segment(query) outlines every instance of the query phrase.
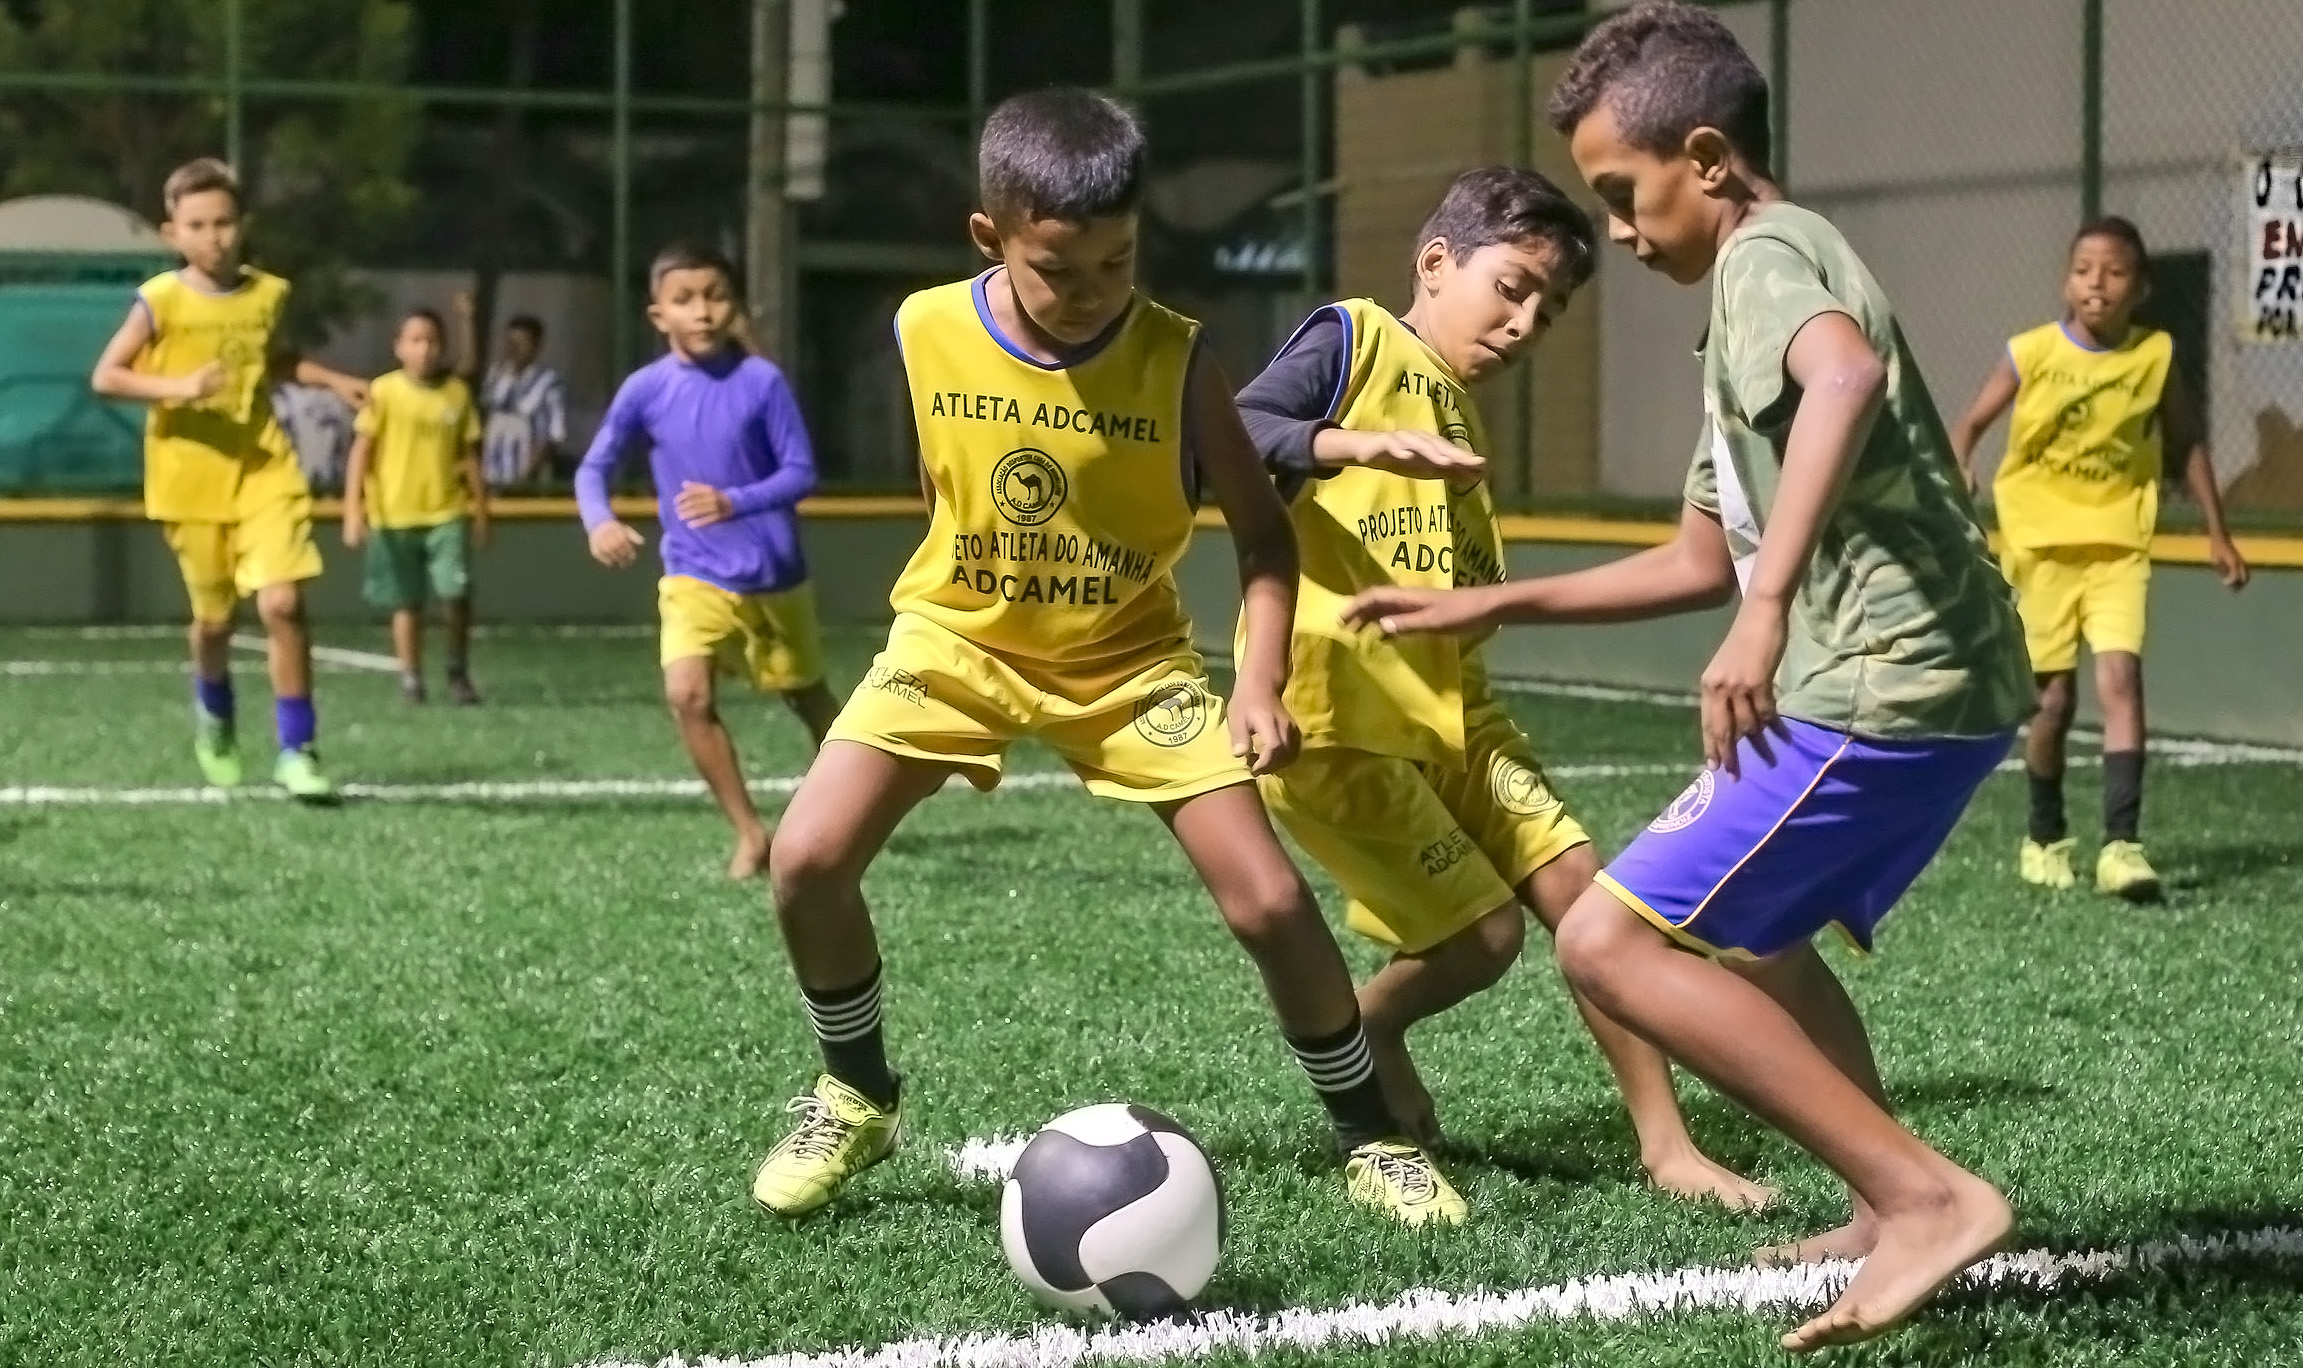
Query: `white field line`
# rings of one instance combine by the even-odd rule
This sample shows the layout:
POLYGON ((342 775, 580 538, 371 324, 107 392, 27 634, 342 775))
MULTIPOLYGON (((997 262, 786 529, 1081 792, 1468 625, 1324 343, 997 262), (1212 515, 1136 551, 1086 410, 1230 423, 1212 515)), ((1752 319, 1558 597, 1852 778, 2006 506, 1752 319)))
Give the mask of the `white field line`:
MULTIPOLYGON (((1090 1328, 1053 1322, 1026 1333, 919 1337, 878 1346, 756 1358, 666 1358, 653 1368, 1065 1368, 1074 1364, 1180 1362, 1222 1354, 1255 1357, 1268 1352, 1381 1347, 1498 1332, 1540 1321, 1613 1320, 1698 1310, 1819 1309, 1842 1291, 1856 1265, 1834 1262, 1780 1269, 1690 1267, 1658 1272, 1598 1276, 1512 1291, 1457 1294, 1418 1288, 1387 1302, 1286 1310, 1268 1316, 1219 1310, 1188 1320, 1090 1328)), ((2128 1272, 2206 1267, 2243 1260, 2303 1258, 2303 1229, 2277 1227, 2070 1253, 2036 1250, 1994 1257, 1964 1275, 1960 1285, 1981 1290, 2055 1292, 2101 1283, 2128 1272)), ((639 1365, 601 1363, 593 1368, 643 1368, 639 1365)))
POLYGON ((0 661, 0 677, 39 677, 173 674, 181 676, 189 673, 189 664, 183 661, 134 659, 118 660, 60 660, 24 659, 0 661))
MULTIPOLYGON (((400 670, 397 660, 388 655, 315 644, 310 649, 314 661, 370 671, 396 673, 400 670)), ((260 636, 242 633, 231 637, 231 646, 244 652, 262 654, 268 649, 266 640, 260 636)))

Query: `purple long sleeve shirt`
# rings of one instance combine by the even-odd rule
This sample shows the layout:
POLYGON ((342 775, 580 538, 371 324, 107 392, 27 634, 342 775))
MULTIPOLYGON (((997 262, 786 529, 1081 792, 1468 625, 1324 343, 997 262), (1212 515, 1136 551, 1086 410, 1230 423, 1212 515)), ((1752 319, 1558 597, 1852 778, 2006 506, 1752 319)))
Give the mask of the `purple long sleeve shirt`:
POLYGON ((700 362, 671 353, 633 373, 619 389, 574 478, 578 505, 587 531, 613 518, 607 486, 616 463, 634 439, 645 434, 653 443, 651 462, 662 528, 660 551, 665 573, 698 579, 740 594, 789 589, 807 580, 795 506, 816 487, 812 447, 795 398, 780 369, 766 360, 731 349, 700 362), (684 484, 694 482, 724 490, 735 510, 731 520, 705 527, 689 526, 676 515, 675 502, 684 484))

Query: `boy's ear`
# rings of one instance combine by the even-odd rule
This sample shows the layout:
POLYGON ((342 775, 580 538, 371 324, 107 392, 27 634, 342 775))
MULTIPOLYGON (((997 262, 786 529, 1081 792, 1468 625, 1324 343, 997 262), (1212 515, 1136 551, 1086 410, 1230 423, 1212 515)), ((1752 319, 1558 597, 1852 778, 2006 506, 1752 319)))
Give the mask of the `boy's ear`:
POLYGON ((1733 146, 1721 131, 1709 126, 1699 126, 1688 133, 1684 146, 1684 155, 1693 164, 1698 180, 1706 191, 1716 191, 1723 187, 1732 173, 1733 146))
POLYGON ((1415 261, 1415 274, 1418 285, 1426 294, 1436 292, 1446 273, 1446 268, 1453 263, 1453 249, 1445 237, 1434 237, 1419 249, 1415 261))
POLYGON ((971 240, 985 258, 995 262, 1004 260, 1000 245, 1000 233, 994 220, 986 213, 979 211, 970 215, 968 227, 971 240))

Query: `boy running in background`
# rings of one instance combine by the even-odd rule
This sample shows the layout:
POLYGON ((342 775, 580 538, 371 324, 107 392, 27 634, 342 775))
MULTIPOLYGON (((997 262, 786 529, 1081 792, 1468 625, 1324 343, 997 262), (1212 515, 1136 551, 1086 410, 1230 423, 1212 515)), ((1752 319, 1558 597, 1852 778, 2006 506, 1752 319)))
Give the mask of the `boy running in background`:
MULTIPOLYGON (((1490 691, 1474 644, 1443 636, 1387 640, 1343 626, 1338 611, 1357 590, 1398 584, 1431 587, 1496 583, 1503 578, 1502 546, 1480 455, 1488 441, 1468 387, 1499 374, 1533 348, 1594 268, 1590 219, 1540 174, 1491 166, 1459 175, 1420 232, 1409 309, 1399 317, 1363 298, 1317 310, 1238 399, 1246 427, 1289 501, 1302 566, 1285 704, 1304 730, 1304 752, 1290 767, 1258 780, 1271 813, 1350 895, 1349 924, 1394 956, 1358 993, 1366 1032, 1395 1114, 1423 1144, 1439 1143, 1436 1110, 1405 1045, 1408 1028, 1493 985, 1519 956, 1527 913, 1554 928, 1599 869, 1588 836, 1551 789, 1530 741, 1490 691)), ((1685 1128, 1662 1054, 1576 997, 1625 1097, 1650 1179, 1669 1192, 1757 1208, 1774 1195, 1703 1157, 1685 1128)))
POLYGON ((164 183, 162 234, 186 264, 146 282, 95 367, 90 386, 102 396, 147 402, 144 502, 176 557, 190 598, 196 759, 208 784, 229 789, 243 780, 229 658, 238 599, 253 595, 265 630, 279 750, 274 781, 300 800, 325 801, 335 794, 316 753, 310 643, 300 585, 323 569, 312 535, 310 489, 269 402, 275 375, 329 388, 355 407, 368 397, 365 383, 284 349, 279 335, 289 282, 242 263, 242 210, 238 178, 222 161, 203 157, 175 169, 164 183))
POLYGON ((1136 119, 1110 99, 1077 89, 1011 97, 987 118, 978 152, 982 207, 968 228, 992 267, 978 277, 911 295, 896 316, 933 512, 928 534, 895 587, 890 641, 850 700, 784 816, 772 856, 775 908, 825 1064, 796 1128, 771 1150, 754 1177, 754 1199, 781 1217, 813 1212, 897 1145, 904 1102, 881 1033, 881 950, 860 886, 865 870, 906 814, 957 773, 986 790, 998 782, 1007 748, 1029 736, 1056 750, 1096 795, 1148 806, 1171 831, 1259 972, 1283 1034, 1325 1105, 1341 1143, 1350 1198, 1410 1224, 1461 1221, 1465 1206, 1420 1146, 1400 1138, 1377 1079, 1345 962, 1307 887, 1274 835, 1253 782, 1293 758, 1298 735, 1282 704, 1297 573, 1288 520, 1195 324, 1137 292, 1134 275, 1146 149, 1136 119), (1209 686, 1172 573, 1192 533, 1192 465, 1215 491, 1233 535, 1244 600, 1243 644, 1231 706, 1209 686))
POLYGON ((2187 485, 2205 520, 2212 566, 2228 588, 2243 588, 2249 568, 2228 535, 2198 408, 2173 360, 2172 338, 2133 320, 2150 293, 2150 263, 2140 231, 2124 218, 2109 217, 2085 224, 2073 241, 2063 287, 2064 316, 2013 338, 1951 436, 1961 466, 1973 483, 1975 448, 1984 431, 2013 407, 2009 441, 1994 482, 2005 572, 2014 589, 2041 701, 2025 747, 2030 790, 2029 831, 2019 850, 2018 873, 2026 881, 2060 891, 2076 883, 2064 804, 2067 738, 2075 715, 2078 648, 2083 637, 2092 653, 2103 716, 2104 831, 2095 877, 2098 890, 2140 902, 2158 897, 2161 883, 2139 840, 2146 730, 2141 662, 2150 561, 2165 450, 2181 454, 2187 485))
POLYGON ((1875 926, 1934 855, 2034 704, 2011 595, 1991 559, 1939 417, 1879 284, 1827 220, 1785 201, 1771 174, 1766 81, 1717 16, 1672 0, 1643 0, 1589 34, 1553 93, 1549 114, 1609 215, 1609 237, 1682 286, 1713 277, 1710 323, 1702 354, 1706 418, 1673 542, 1581 573, 1468 589, 1378 589, 1361 595, 1347 615, 1391 633, 1481 630, 1501 622, 1624 622, 1717 605, 1742 586, 1742 605, 1701 682, 1705 769, 1571 908, 1556 934, 1561 968, 1586 997, 1822 1160, 1850 1186, 1854 1217, 1847 1226, 1763 1258, 1864 1260, 1834 1305, 1782 1338, 1794 1352, 1872 1337, 1899 1323, 2007 1236, 2013 1213, 1995 1187, 1930 1148, 1892 1117, 1861 1020, 1811 939, 1831 925, 1868 950, 1875 926))
POLYGON ((445 682, 452 702, 469 706, 482 701, 469 675, 471 552, 489 541, 488 503, 479 470, 480 427, 472 395, 462 379, 445 371, 442 322, 434 311, 416 308, 400 321, 392 349, 402 368, 377 379, 355 423, 355 440, 348 462, 343 503, 343 536, 347 548, 367 547, 365 594, 372 606, 389 612, 402 694, 410 704, 427 700, 422 665, 423 610, 429 597, 442 604, 448 656, 445 682))
POLYGON ((619 389, 575 477, 576 495, 594 559, 615 569, 631 565, 645 539, 613 515, 607 484, 619 457, 635 438, 648 437, 662 529, 661 658, 668 706, 691 759, 736 834, 728 877, 747 880, 765 869, 771 833, 753 805, 734 745, 716 709, 717 666, 740 669, 758 691, 780 693, 819 747, 839 707, 824 684, 814 599, 801 546, 796 506, 816 484, 812 448, 799 408, 780 369, 734 344, 738 295, 734 265, 711 248, 675 243, 659 253, 651 268, 650 320, 668 341, 668 354, 632 374, 619 389))

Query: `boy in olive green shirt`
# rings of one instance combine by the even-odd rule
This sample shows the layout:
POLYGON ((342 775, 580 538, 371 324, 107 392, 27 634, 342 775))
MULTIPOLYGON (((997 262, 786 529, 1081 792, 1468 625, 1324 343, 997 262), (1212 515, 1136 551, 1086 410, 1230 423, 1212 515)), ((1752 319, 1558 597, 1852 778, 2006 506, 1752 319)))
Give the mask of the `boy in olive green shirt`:
POLYGON ((1828 221, 1784 201, 1770 173, 1766 82, 1718 17, 1672 0, 1645 0, 1593 29, 1554 92, 1550 115, 1611 217, 1610 236, 1680 285, 1715 280, 1703 360, 1706 421, 1673 543, 1581 573, 1456 591, 1380 589, 1359 596, 1346 616, 1391 632, 1461 630, 1506 622, 1616 622, 1720 604, 1740 585, 1743 604, 1701 683, 1706 768, 1566 913, 1555 942, 1563 971, 1583 995, 1824 1161, 1849 1184, 1854 1212, 1847 1226, 1761 1256, 1768 1261, 1861 1258, 1864 1264, 1832 1307, 1782 1338, 1794 1352, 1872 1337, 1899 1323, 2007 1236, 2013 1213, 1997 1189, 1925 1145, 1891 1116, 1861 1020, 1810 939, 1830 925, 1867 950, 1873 928, 1934 855, 2033 707, 2030 672, 2011 598, 1986 549, 1945 431, 1879 285, 1828 221))

